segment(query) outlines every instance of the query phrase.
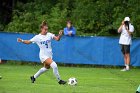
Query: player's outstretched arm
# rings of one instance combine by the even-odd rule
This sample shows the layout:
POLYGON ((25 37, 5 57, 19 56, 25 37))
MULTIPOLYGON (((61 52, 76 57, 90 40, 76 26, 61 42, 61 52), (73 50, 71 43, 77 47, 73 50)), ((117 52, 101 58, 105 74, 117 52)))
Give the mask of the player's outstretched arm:
POLYGON ((61 30, 60 29, 59 34, 58 36, 54 36, 54 40, 59 41, 63 33, 63 30, 61 30))
POLYGON ((28 44, 33 43, 29 40, 24 40, 20 38, 17 38, 17 42, 21 42, 25 44, 28 44))

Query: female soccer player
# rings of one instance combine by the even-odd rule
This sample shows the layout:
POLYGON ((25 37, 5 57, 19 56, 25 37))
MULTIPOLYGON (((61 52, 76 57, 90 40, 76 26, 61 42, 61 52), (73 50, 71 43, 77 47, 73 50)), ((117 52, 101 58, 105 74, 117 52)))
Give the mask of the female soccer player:
POLYGON ((134 32, 134 28, 132 24, 130 22, 130 18, 129 17, 125 17, 123 21, 122 22, 121 26, 119 27, 118 32, 122 34, 121 35, 120 38, 119 43, 121 46, 121 50, 124 56, 124 58, 125 68, 120 71, 127 71, 131 68, 129 68, 130 62, 130 47, 132 40, 132 33, 134 32))
POLYGON ((34 36, 32 39, 28 40, 24 40, 20 38, 16 39, 19 41, 17 42, 23 42, 21 43, 28 44, 35 43, 39 46, 40 50, 39 56, 41 61, 44 65, 45 66, 41 68, 35 75, 31 76, 31 81, 33 84, 38 76, 39 76, 46 71, 51 67, 53 70, 53 72, 58 81, 59 84, 66 84, 66 81, 62 80, 61 79, 59 74, 57 65, 52 59, 52 55, 51 40, 53 39, 57 41, 59 41, 62 35, 62 31, 60 31, 58 36, 56 36, 53 34, 48 32, 48 27, 46 22, 44 21, 43 21, 40 27, 41 31, 40 34, 34 36))

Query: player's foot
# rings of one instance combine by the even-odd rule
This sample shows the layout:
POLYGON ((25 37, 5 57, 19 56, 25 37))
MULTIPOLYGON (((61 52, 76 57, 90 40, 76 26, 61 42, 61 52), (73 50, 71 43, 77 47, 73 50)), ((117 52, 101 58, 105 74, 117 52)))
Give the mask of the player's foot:
POLYGON ((34 76, 31 76, 30 78, 32 83, 34 83, 35 79, 34 76))
POLYGON ((120 71, 129 71, 129 69, 125 68, 120 71))
POLYGON ((61 80, 58 82, 61 86, 62 83, 63 85, 67 83, 66 81, 61 80))
POLYGON ((140 93, 140 92, 136 91, 136 93, 140 93))

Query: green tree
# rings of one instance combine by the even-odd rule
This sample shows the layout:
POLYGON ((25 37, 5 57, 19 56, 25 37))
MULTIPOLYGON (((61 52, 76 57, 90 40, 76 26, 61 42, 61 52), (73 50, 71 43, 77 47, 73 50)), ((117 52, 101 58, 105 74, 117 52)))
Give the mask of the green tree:
MULTIPOLYGON (((38 33, 39 31, 39 25, 43 20, 47 20, 49 26, 50 32, 57 33, 59 32, 57 31, 64 28, 66 24, 66 20, 70 19, 73 23, 77 30, 77 35, 89 35, 108 36, 113 36, 117 35, 117 30, 125 16, 129 16, 131 19, 131 21, 135 28, 135 31, 134 36, 140 36, 140 25, 139 27, 140 21, 140 9, 139 4, 140 6, 140 1, 138 0, 122 0, 124 1, 118 0, 89 0, 29 0, 25 3, 21 2, 22 0, 19 1, 18 0, 13 11, 12 21, 6 26, 5 31, 20 32, 34 33, 38 33)), ((1 29, 4 26, 0 25, 1 29)))

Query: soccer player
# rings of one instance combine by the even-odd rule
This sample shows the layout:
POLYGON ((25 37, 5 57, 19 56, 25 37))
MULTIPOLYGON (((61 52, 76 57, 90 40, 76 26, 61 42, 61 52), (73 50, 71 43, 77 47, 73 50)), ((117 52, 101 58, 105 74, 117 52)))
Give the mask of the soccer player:
POLYGON ((130 46, 132 42, 132 33, 134 32, 134 28, 132 24, 130 22, 130 18, 129 17, 125 17, 123 21, 122 22, 121 26, 119 27, 118 32, 122 34, 121 35, 120 38, 119 43, 121 46, 121 50, 123 54, 124 58, 125 68, 120 71, 127 71, 131 68, 129 68, 130 62, 130 46))
POLYGON ((31 82, 34 83, 37 77, 38 77, 43 73, 47 71, 50 67, 53 69, 53 72, 58 81, 59 84, 66 84, 66 81, 62 80, 61 79, 59 74, 57 65, 52 59, 52 55, 51 40, 53 39, 57 41, 59 41, 62 35, 62 31, 60 31, 58 36, 56 36, 53 34, 48 32, 48 27, 46 22, 44 20, 40 26, 41 31, 40 34, 34 36, 32 39, 28 40, 24 40, 20 38, 16 39, 19 41, 17 42, 23 42, 21 43, 28 44, 35 43, 39 46, 40 50, 39 56, 41 61, 44 65, 45 66, 40 69, 40 71, 39 69, 37 73, 30 77, 31 78, 31 82))

